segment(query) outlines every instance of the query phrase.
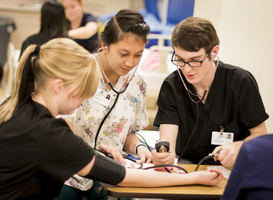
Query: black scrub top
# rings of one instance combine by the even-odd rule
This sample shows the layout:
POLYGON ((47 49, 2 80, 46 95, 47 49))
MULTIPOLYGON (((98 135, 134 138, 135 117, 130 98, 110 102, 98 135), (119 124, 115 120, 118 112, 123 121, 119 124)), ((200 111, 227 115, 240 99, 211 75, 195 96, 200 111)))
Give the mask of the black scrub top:
POLYGON ((55 119, 51 114, 47 108, 37 103, 30 100, 25 107, 8 121, 0 125, 0 199, 28 199, 47 200, 52 199, 58 195, 65 181, 83 168, 91 161, 94 155, 94 150, 79 137, 72 132, 66 122, 62 119, 55 119))
MULTIPOLYGON (((185 158, 196 164, 215 149, 216 145, 211 145, 211 139, 212 131, 220 131, 221 125, 224 129, 224 132, 230 132, 234 133, 234 141, 239 141, 250 135, 249 129, 256 127, 263 122, 269 117, 265 110, 259 91, 258 86, 255 79, 251 73, 241 68, 224 63, 220 61, 216 71, 215 77, 213 81, 205 103, 198 103, 199 113, 199 118, 197 126, 188 146, 185 151, 183 158, 185 158)), ((194 127, 197 117, 197 105, 191 101, 176 70, 165 79, 161 87, 158 99, 158 111, 154 121, 155 126, 162 124, 171 124, 179 126, 176 145, 176 154, 180 155, 190 136, 194 127)), ((181 72, 184 81, 187 87, 194 93, 196 93, 194 87, 188 83, 181 72)), ((221 164, 211 159, 205 164, 221 164)), ((196 101, 200 100, 197 97, 191 96, 196 101)))

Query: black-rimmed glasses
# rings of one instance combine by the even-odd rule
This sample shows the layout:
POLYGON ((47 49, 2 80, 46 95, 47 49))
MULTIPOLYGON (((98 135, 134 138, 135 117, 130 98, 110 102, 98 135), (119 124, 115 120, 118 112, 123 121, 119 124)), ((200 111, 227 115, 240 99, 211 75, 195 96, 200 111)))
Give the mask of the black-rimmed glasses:
POLYGON ((212 49, 210 49, 204 58, 200 61, 190 61, 186 62, 181 60, 178 60, 176 59, 175 50, 172 55, 171 62, 175 65, 180 67, 184 67, 187 63, 190 67, 201 67, 203 62, 205 61, 212 49))

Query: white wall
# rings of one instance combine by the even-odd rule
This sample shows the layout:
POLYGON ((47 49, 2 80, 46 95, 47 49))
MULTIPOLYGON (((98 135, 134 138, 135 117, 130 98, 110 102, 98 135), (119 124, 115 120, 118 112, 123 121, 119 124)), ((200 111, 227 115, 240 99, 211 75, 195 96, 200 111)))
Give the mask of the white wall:
MULTIPOLYGON (((23 42, 27 37, 38 32, 40 27, 40 7, 37 5, 42 4, 43 0, 9 0, 11 1, 4 0, 0 0, 0 15, 5 16, 12 17, 15 22, 17 27, 15 31, 11 33, 10 41, 14 43, 16 49, 20 49, 23 42)), ((91 13, 95 16, 108 15, 113 12, 117 12, 121 9, 135 9, 137 10, 144 7, 144 2, 141 0, 84 0, 84 11, 91 13)))
MULTIPOLYGON (((220 50, 219 55, 221 60, 228 63, 240 66, 250 71, 255 77, 259 85, 260 90, 267 112, 271 117, 266 121, 269 132, 273 133, 273 105, 271 101, 273 100, 273 78, 270 77, 273 75, 273 0, 195 0, 194 16, 204 17, 210 20, 214 25, 218 33, 220 40, 220 50)), ((10 1, 0 0, 0 14, 16 17, 18 28, 15 32, 11 34, 11 40, 15 43, 16 48, 20 48, 23 41, 28 35, 33 34, 38 31, 39 25, 39 12, 24 13, 19 15, 17 11, 12 11, 1 8, 4 4, 15 2, 15 0, 10 1)), ((137 0, 100 0, 85 0, 85 10, 95 14, 109 14, 110 11, 117 11, 122 8, 139 8, 143 6, 143 1, 137 0)))
POLYGON ((258 83, 259 87, 267 112, 271 117, 266 122, 269 133, 273 133, 273 70, 273 0, 195 0, 195 5, 194 16, 206 18, 210 20, 214 24, 220 39, 220 47, 219 58, 224 62, 239 66, 251 72, 255 77, 258 83))

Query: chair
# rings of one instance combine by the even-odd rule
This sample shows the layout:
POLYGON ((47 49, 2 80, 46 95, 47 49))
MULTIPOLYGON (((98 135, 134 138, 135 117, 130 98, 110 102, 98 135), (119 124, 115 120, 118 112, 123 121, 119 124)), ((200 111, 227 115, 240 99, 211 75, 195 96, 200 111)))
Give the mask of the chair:
MULTIPOLYGON (((188 17, 193 16, 194 4, 195 0, 145 0, 145 2, 146 12, 142 12, 144 15, 145 20, 149 24, 151 29, 151 33, 156 33, 166 35, 171 35, 172 32, 175 26, 182 20, 188 17)), ((166 46, 171 46, 171 42, 170 40, 166 40, 164 44, 166 46)))
POLYGON ((162 0, 163 2, 160 8, 159 6, 160 1, 158 0, 145 0, 145 5, 148 12, 154 14, 155 17, 159 20, 165 25, 175 25, 181 21, 182 20, 188 17, 193 16, 194 2, 196 0, 162 0), (160 10, 162 10, 161 15, 160 17, 160 10))

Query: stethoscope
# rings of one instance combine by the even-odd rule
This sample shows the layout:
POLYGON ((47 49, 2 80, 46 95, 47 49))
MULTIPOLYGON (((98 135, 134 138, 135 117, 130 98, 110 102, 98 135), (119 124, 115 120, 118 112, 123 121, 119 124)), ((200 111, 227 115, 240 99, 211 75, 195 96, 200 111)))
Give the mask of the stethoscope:
POLYGON ((219 64, 219 56, 217 55, 216 54, 217 60, 215 71, 208 85, 203 93, 202 99, 201 97, 198 101, 196 101, 190 97, 192 96, 190 95, 196 96, 200 96, 198 95, 197 95, 191 92, 187 87, 185 83, 181 74, 179 66, 176 66, 181 80, 188 94, 188 95, 192 102, 196 103, 197 104, 203 101, 208 90, 211 85, 215 75, 217 69, 219 64))
POLYGON ((110 82, 103 69, 102 66, 100 58, 100 55, 99 55, 102 50, 108 48, 106 47, 108 46, 99 48, 97 53, 98 57, 99 65, 101 69, 103 75, 107 81, 107 83, 111 88, 117 95, 115 100, 113 104, 107 113, 102 120, 100 124, 97 132, 95 138, 94 145, 94 149, 96 149, 96 145, 98 136, 101 129, 105 121, 115 106, 118 100, 120 94, 124 93, 127 89, 129 85, 129 84, 132 80, 138 67, 138 65, 137 65, 135 70, 134 71, 131 75, 131 76, 126 78, 125 82, 123 83, 121 88, 124 88, 121 90, 117 91, 113 86, 111 82, 110 82))
POLYGON ((187 88, 187 87, 184 81, 181 73, 180 70, 179 66, 176 66, 177 68, 178 73, 183 84, 186 90, 188 95, 192 102, 196 104, 197 108, 197 116, 196 121, 194 127, 186 144, 183 150, 178 159, 178 161, 182 158, 189 143, 196 129, 198 123, 199 117, 199 103, 203 101, 208 90, 211 85, 213 80, 215 76, 215 74, 219 64, 219 57, 220 56, 216 55, 217 59, 216 63, 216 67, 213 75, 208 85, 203 93, 203 96, 197 101, 196 101, 193 99, 192 99, 191 95, 195 96, 199 96, 194 94, 187 88))
POLYGON ((106 47, 108 46, 99 48, 97 53, 98 57, 99 65, 103 74, 103 75, 107 81, 107 83, 111 88, 117 95, 124 93, 126 91, 129 84, 133 78, 136 71, 138 67, 138 65, 137 65, 135 70, 134 71, 131 75, 132 76, 128 77, 122 85, 123 90, 122 91, 118 91, 115 89, 114 88, 111 82, 110 82, 103 69, 102 66, 99 54, 102 50, 108 48, 106 47))

